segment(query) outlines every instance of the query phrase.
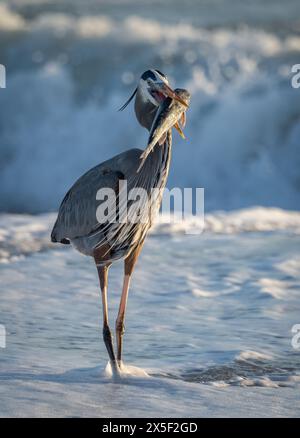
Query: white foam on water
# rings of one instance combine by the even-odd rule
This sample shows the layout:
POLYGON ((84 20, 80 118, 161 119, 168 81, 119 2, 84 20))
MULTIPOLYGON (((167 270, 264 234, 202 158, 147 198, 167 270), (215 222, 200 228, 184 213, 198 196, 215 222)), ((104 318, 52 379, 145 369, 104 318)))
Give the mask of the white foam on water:
MULTIPOLYGON (((243 232, 258 232, 281 231, 291 231, 300 235, 300 214, 296 211, 288 211, 277 208, 253 207, 249 208, 230 211, 217 211, 213 213, 205 213, 204 222, 204 232, 208 232, 226 234, 233 234, 243 232)), ((189 234, 197 234, 198 230, 202 231, 202 227, 203 219, 194 215, 186 215, 183 221, 179 215, 170 223, 168 215, 161 214, 155 222, 153 232, 168 234, 176 233, 189 234)))
POLYGON ((7 263, 19 260, 23 255, 29 254, 49 248, 54 248, 54 245, 50 241, 50 232, 55 220, 56 214, 43 214, 38 216, 11 214, 0 214, 0 263, 7 263))
POLYGON ((239 384, 240 386, 249 387, 255 387, 274 388, 278 388, 280 385, 272 380, 266 377, 262 378, 254 379, 248 378, 242 379, 239 384))
POLYGON ((286 281, 272 278, 262 278, 258 280, 258 284, 261 289, 262 292, 269 295, 274 298, 279 300, 288 298, 290 294, 290 283, 286 281))
MULTIPOLYGON (((50 242, 50 234, 56 218, 57 213, 48 213, 37 215, 0 213, 0 263, 7 263, 17 259, 17 257, 46 249, 59 248, 50 242)), ((251 208, 228 212, 218 212, 205 215, 205 228, 204 233, 221 234, 228 234, 285 231, 296 235, 300 234, 300 213, 271 208, 255 207, 251 208)), ((196 233, 203 220, 193 216, 187 217, 180 222, 168 223, 165 215, 160 215, 156 219, 153 227, 150 231, 150 236, 165 235, 179 235, 196 233)), ((204 285, 199 288, 199 278, 190 274, 189 279, 189 286, 195 296, 210 297, 217 296, 222 292, 207 289, 204 285)), ((285 285, 269 279, 261 279, 258 284, 263 292, 281 295, 285 285)), ((297 257, 296 259, 281 262, 276 265, 277 269, 296 276, 298 271, 299 261, 297 257)), ((239 284, 247 273, 237 272, 227 278, 231 285, 223 293, 228 293, 236 291, 239 284)))
POLYGON ((202 289, 196 288, 192 288, 192 293, 195 297, 208 298, 216 297, 220 294, 219 292, 207 291, 202 289))
POLYGON ((276 268, 280 271, 293 277, 298 278, 299 278, 300 274, 300 257, 296 257, 286 260, 285 260, 277 264, 276 263, 276 268))
POLYGON ((105 369, 104 374, 107 378, 110 378, 117 382, 124 380, 122 379, 139 378, 150 378, 149 374, 143 369, 135 366, 129 365, 122 363, 120 367, 120 373, 116 374, 113 370, 110 362, 108 362, 105 369))
POLYGON ((253 360, 258 361, 268 361, 273 359, 273 356, 270 354, 263 353, 255 351, 249 350, 248 350, 240 352, 237 356, 236 354, 235 358, 236 360, 241 361, 253 360))

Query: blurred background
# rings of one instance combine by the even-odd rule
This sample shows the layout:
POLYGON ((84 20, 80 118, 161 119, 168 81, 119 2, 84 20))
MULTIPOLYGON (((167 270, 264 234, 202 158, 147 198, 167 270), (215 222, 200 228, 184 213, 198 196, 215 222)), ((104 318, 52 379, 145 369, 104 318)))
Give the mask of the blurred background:
POLYGON ((250 2, 234 0, 152 0, 12 0, 0 2, 0 63, 5 65, 7 72, 7 89, 0 89, 0 211, 37 213, 56 210, 65 192, 84 171, 115 154, 132 147, 145 147, 147 134, 136 122, 132 105, 120 114, 117 110, 133 90, 141 73, 148 68, 157 68, 168 75, 173 85, 189 88, 193 96, 188 116, 185 142, 174 132, 173 161, 168 186, 205 187, 205 210, 234 209, 255 205, 272 206, 295 210, 300 208, 300 89, 291 88, 291 66, 300 62, 300 0, 254 0, 250 2))

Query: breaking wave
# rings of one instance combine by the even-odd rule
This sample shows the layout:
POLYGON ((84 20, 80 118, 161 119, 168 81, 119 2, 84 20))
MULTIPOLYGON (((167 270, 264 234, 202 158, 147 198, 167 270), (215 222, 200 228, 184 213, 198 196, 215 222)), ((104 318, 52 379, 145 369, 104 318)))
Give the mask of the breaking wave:
MULTIPOLYGON (((186 234, 191 235, 199 233, 199 229, 206 234, 234 235, 239 233, 278 232, 299 236, 300 232, 300 213, 271 208, 256 207, 247 209, 227 212, 219 212, 207 214, 205 218, 204 230, 202 230, 202 218, 191 216, 179 221, 179 217, 170 223, 168 217, 160 214, 149 234, 155 237, 173 236, 186 234)), ((15 261, 29 254, 50 249, 60 249, 63 245, 52 244, 50 240, 50 233, 56 219, 56 213, 45 213, 37 215, 21 214, 13 214, 1 213, 0 218, 0 263, 7 263, 15 261)), ((281 298, 285 285, 275 280, 261 279, 259 286, 264 293, 268 293, 277 298, 281 298)), ((300 259, 292 259, 277 266, 280 271, 292 276, 299 268, 300 259)), ((198 280, 191 279, 190 284, 193 295, 200 297, 208 297, 217 296, 219 293, 199 289, 198 280)))
POLYGON ((298 210, 300 205, 300 158, 299 149, 300 127, 300 105, 299 92, 290 86, 291 66, 299 61, 300 43, 300 31, 297 27, 284 28, 280 34, 270 26, 255 25, 239 27, 222 24, 210 27, 201 22, 195 24, 188 14, 185 22, 177 20, 176 11, 170 20, 134 15, 132 7, 129 14, 117 15, 113 6, 98 10, 93 14, 81 4, 83 12, 78 14, 70 2, 70 9, 60 9, 56 2, 14 2, 10 5, 0 4, 0 60, 7 68, 7 88, 0 92, 0 207, 2 211, 34 213, 55 210, 67 189, 87 169, 127 148, 145 146, 147 135, 136 123, 132 108, 122 113, 115 112, 133 88, 140 73, 150 66, 155 66, 166 72, 178 86, 188 88, 192 94, 192 102, 188 114, 185 143, 174 132, 174 155, 169 181, 169 187, 205 187, 205 210, 245 208, 254 205, 270 206, 298 210))

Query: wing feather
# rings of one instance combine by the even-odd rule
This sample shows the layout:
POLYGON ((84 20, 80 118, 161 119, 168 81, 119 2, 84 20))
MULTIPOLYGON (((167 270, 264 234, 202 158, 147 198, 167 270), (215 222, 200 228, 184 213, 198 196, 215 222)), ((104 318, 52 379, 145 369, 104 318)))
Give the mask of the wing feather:
POLYGON ((51 240, 55 242, 60 242, 66 239, 72 239, 88 235, 94 231, 99 227, 96 216, 96 210, 100 203, 96 198, 97 191, 102 188, 111 188, 116 192, 118 185, 120 179, 128 179, 131 175, 136 174, 140 161, 141 149, 131 149, 116 156, 92 168, 78 179, 65 196, 60 206, 57 219, 51 234, 51 240))

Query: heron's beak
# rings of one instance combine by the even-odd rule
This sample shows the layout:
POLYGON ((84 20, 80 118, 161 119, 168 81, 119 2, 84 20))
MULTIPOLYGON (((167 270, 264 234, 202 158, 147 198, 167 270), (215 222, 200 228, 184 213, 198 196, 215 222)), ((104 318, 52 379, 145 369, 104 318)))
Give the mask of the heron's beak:
POLYGON ((175 91, 165 83, 163 82, 159 84, 155 84, 155 86, 159 92, 163 94, 167 97, 169 97, 179 102, 187 108, 189 107, 187 103, 177 95, 175 91))

